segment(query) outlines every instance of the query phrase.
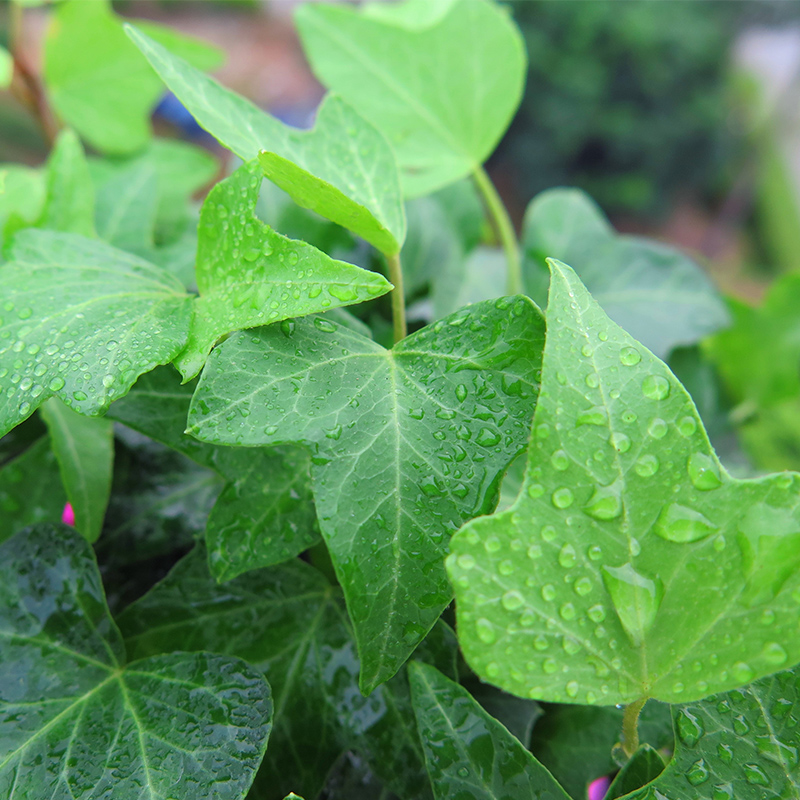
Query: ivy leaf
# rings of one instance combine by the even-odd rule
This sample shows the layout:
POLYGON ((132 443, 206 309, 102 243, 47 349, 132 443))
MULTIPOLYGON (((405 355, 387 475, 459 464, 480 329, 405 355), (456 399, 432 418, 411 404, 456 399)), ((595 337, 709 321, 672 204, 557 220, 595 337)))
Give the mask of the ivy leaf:
POLYGON ((439 318, 465 305, 495 298, 501 295, 506 281, 506 259, 501 249, 479 246, 463 259, 453 262, 450 270, 441 272, 435 281, 432 294, 434 315, 439 318))
POLYGON ((163 368, 144 375, 124 399, 114 404, 108 413, 111 417, 144 434, 183 453, 198 463, 214 470, 227 481, 209 516, 204 529, 210 567, 217 580, 226 581, 246 571, 286 561, 316 544, 320 539, 310 485, 310 457, 307 451, 296 447, 252 448, 219 447, 200 443, 184 434, 194 385, 180 385, 172 368, 163 368))
POLYGON ((111 793, 121 800, 164 797, 189 800, 199 794, 217 800, 239 800, 247 791, 266 747, 272 713, 270 690, 262 675, 239 659, 205 653, 164 655, 125 663, 123 641, 107 610, 100 577, 90 547, 77 532, 63 526, 42 525, 24 530, 0 546, 0 636, 4 641, 0 657, 0 739, 3 743, 0 765, 0 793, 11 800, 45 796, 58 800, 83 800, 111 793))
POLYGON ((58 465, 50 445, 49 437, 40 438, 24 451, 4 464, 0 470, 0 542, 4 541, 27 525, 42 522, 60 522, 67 498, 60 480, 58 465))
POLYGON ((617 235, 597 205, 582 191, 571 189, 553 189, 542 193, 533 200, 526 211, 522 237, 525 254, 524 273, 526 292, 538 302, 544 302, 548 281, 546 258, 552 257, 571 264, 596 301, 613 320, 660 358, 665 358, 673 348, 697 342, 729 324, 729 314, 710 280, 694 261, 676 249, 644 238, 617 235))
POLYGON ((0 271, 0 378, 10 384, 0 400, 0 436, 30 415, 47 397, 56 396, 81 415, 99 415, 113 400, 125 394, 140 374, 172 359, 184 345, 190 317, 190 302, 179 283, 160 268, 102 243, 71 234, 31 229, 19 232, 13 241, 9 261, 0 271))
POLYGON ((689 396, 665 365, 609 320, 569 267, 553 261, 542 391, 535 415, 525 483, 515 504, 507 511, 468 523, 453 538, 447 567, 458 599, 459 638, 467 660, 481 677, 515 694, 559 702, 614 704, 650 697, 668 702, 686 701, 732 688, 800 660, 800 643, 794 634, 800 599, 800 476, 785 473, 750 481, 734 481, 719 464, 689 396))
POLYGON ((110 495, 114 455, 113 426, 110 420, 83 416, 73 411, 57 398, 50 398, 41 406, 41 414, 47 426, 67 497, 75 513, 75 526, 89 542, 94 542, 100 534, 110 495))
POLYGON ((254 215, 261 179, 257 163, 242 165, 232 176, 213 187, 205 202, 200 217, 196 276, 200 296, 195 302, 187 348, 174 361, 185 379, 192 378, 201 370, 212 347, 218 338, 232 331, 323 311, 329 308, 372 299, 389 291, 393 287, 383 276, 333 259, 305 242, 288 239, 272 230, 254 215))
POLYGON ((660 754, 649 745, 645 744, 639 747, 621 769, 611 784, 604 800, 615 800, 639 789, 657 778, 664 771, 664 762, 660 754))
POLYGON ((673 707, 673 718, 677 733, 675 755, 666 768, 653 783, 626 797, 630 800, 682 800, 688 796, 696 800, 760 800, 765 797, 800 798, 797 769, 800 746, 800 715, 798 670, 782 672, 731 692, 710 697, 700 702, 673 707))
POLYGON ((314 130, 304 133, 296 131, 259 109, 249 101, 225 88, 131 26, 127 26, 127 34, 147 58, 169 88, 192 114, 200 125, 247 163, 258 156, 267 176, 291 195, 298 204, 311 209, 361 236, 384 253, 393 254, 399 251, 405 235, 405 222, 397 166, 392 148, 381 134, 338 97, 329 94, 321 105, 314 130))
POLYGON ((321 528, 353 620, 362 664, 361 687, 367 692, 393 675, 423 638, 452 597, 442 564, 450 531, 469 518, 493 507, 500 474, 527 440, 527 423, 536 401, 543 322, 538 309, 523 297, 472 306, 406 338, 390 350, 323 318, 306 319, 231 337, 213 352, 196 391, 189 417, 190 432, 203 441, 242 445, 262 445, 295 442, 311 449, 313 489, 321 528))
MULTIPOLYGON (((50 100, 58 114, 95 148, 103 152, 121 154, 134 152, 144 147, 151 136, 149 117, 162 91, 161 82, 138 51, 126 37, 120 19, 113 13, 107 0, 88 2, 71 0, 57 5, 45 42, 44 53, 44 76, 50 100)), ((211 46, 152 23, 142 22, 141 27, 166 46, 179 52, 201 68, 212 69, 220 64, 220 53, 211 46)))
POLYGON ((546 797, 555 800, 568 800, 568 796, 551 775, 503 726, 482 709, 466 690, 444 676, 435 668, 420 662, 413 662, 408 666, 414 707, 428 771, 437 800, 448 800, 454 797, 469 797, 475 800, 528 800, 532 797, 546 797))
POLYGON ((403 173, 403 185, 407 196, 425 195, 474 171, 490 156, 513 117, 522 97, 527 63, 523 39, 508 14, 487 0, 461 0, 449 4, 445 14, 436 13, 429 27, 406 26, 338 6, 319 4, 300 6, 295 18, 310 65, 323 84, 340 94, 359 113, 377 127, 393 145, 403 173))

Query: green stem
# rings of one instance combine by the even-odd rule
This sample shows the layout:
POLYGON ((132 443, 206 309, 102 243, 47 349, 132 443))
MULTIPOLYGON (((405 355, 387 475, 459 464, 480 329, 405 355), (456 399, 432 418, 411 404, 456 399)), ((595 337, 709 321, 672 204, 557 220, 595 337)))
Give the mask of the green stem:
POLYGON ((625 754, 629 759, 639 747, 638 722, 641 711, 647 701, 648 698, 643 698, 626 706, 623 717, 622 736, 621 744, 625 754))
POLYGON ((402 268, 399 253, 392 255, 386 255, 389 271, 389 278, 394 287, 391 294, 394 340, 395 344, 405 338, 407 334, 407 326, 405 312, 405 303, 402 268))
POLYGON ((482 166, 478 166, 473 173, 473 178, 478 189, 482 196, 505 253, 507 262, 507 290, 509 294, 518 294, 522 292, 522 277, 519 247, 513 225, 509 216, 507 210, 488 175, 482 166))

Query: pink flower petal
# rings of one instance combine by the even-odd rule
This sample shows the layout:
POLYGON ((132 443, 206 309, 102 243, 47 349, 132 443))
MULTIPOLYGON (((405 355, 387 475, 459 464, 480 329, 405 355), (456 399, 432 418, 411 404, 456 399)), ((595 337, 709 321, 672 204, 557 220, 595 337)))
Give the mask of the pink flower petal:
POLYGON ((75 523, 75 516, 73 508, 69 502, 67 502, 63 510, 62 517, 62 522, 70 526, 74 527, 75 523))
POLYGON ((588 800, 603 800, 609 787, 611 782, 608 777, 602 777, 593 781, 588 788, 588 800))

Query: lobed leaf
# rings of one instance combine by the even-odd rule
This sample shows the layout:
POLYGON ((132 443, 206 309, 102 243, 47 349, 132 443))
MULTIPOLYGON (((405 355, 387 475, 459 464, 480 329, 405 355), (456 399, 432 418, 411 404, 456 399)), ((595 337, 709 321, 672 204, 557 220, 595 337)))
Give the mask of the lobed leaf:
POLYGON ((231 337, 214 351, 197 388, 189 415, 189 432, 204 441, 242 445, 298 443, 311 449, 313 489, 321 528, 353 621, 362 664, 361 685, 366 692, 393 675, 423 638, 452 598, 442 564, 450 532, 467 518, 488 511, 495 501, 499 476, 527 439, 527 423, 536 401, 543 323, 539 310, 525 298, 517 297, 471 306, 406 338, 389 351, 368 339, 323 318, 308 318, 231 337))
POLYGON ((409 196, 424 195, 475 171, 491 155, 517 109, 522 96, 526 70, 526 56, 521 34, 506 13, 487 0, 459 0, 433 10, 424 20, 419 17, 419 2, 402 23, 403 11, 391 10, 396 19, 386 19, 387 14, 363 13, 340 6, 313 3, 299 8, 295 20, 313 70, 322 83, 335 91, 384 134, 394 147, 401 167, 404 191, 409 196))
POLYGON ((225 88, 131 26, 127 26, 128 36, 147 58, 163 80, 203 128, 246 162, 258 157, 267 176, 291 195, 296 202, 352 230, 383 252, 390 254, 398 252, 405 236, 405 221, 396 162, 392 149, 381 134, 338 97, 329 94, 322 103, 314 130, 305 133, 293 130, 240 96, 225 88))
POLYGON ((177 281, 158 267, 100 242, 71 234, 27 229, 16 234, 10 253, 11 261, 0 270, 0 315, 0 376, 6 388, 0 399, 0 436, 30 415, 47 397, 56 396, 81 415, 98 415, 114 400, 126 393, 139 375, 175 357, 185 343, 190 317, 190 302, 177 281))
POLYGON ((147 658, 126 664, 123 641, 107 610, 99 574, 88 544, 69 528, 40 525, 20 532, 0 546, 0 636, 4 641, 0 659, 0 791, 9 800, 47 796, 55 800, 84 800, 113 797, 117 800, 155 800, 168 796, 177 800, 190 800, 200 793, 211 800, 240 800, 247 791, 264 752, 273 713, 269 687, 261 675, 239 659, 205 653, 183 653, 147 658))
POLYGON ((525 481, 515 504, 507 511, 467 523, 453 538, 447 568, 456 589, 460 642, 470 665, 485 679, 517 695, 568 703, 615 704, 650 697, 668 702, 688 701, 735 687, 800 660, 800 644, 794 635, 800 599, 800 476, 785 474, 744 481, 733 480, 716 460, 691 399, 666 366, 608 319, 568 266, 553 261, 542 389, 536 410, 525 481))
POLYGON ((257 164, 242 165, 231 177, 216 185, 208 195, 200 215, 196 276, 200 297, 195 300, 189 338, 185 349, 174 361, 185 380, 194 377, 202 368, 215 341, 232 331, 319 312, 330 308, 375 298, 393 288, 383 276, 333 259, 305 242, 288 239, 272 230, 254 215, 261 179, 257 164))

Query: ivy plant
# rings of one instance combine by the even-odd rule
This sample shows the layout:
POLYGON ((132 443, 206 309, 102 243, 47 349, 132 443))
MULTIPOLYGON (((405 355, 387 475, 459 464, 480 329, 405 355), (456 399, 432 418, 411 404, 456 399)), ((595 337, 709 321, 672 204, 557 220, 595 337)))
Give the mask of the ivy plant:
POLYGON ((690 256, 649 240, 619 236, 590 197, 558 188, 533 199, 520 239, 484 165, 518 110, 526 69, 524 43, 509 12, 491 0, 409 0, 353 6, 305 4, 297 12, 298 31, 311 66, 327 90, 311 130, 295 130, 205 74, 219 62, 216 50, 165 28, 118 17, 108 3, 65 0, 48 11, 42 74, 31 68, 13 37, 0 59, 0 79, 29 107, 52 147, 42 166, 0 165, 0 644, 0 793, 11 800, 244 800, 399 798, 403 800, 586 800, 589 783, 604 779, 610 800, 799 798, 800 475, 743 473, 725 462, 730 425, 714 369, 736 387, 737 408, 799 402, 796 376, 753 355, 764 330, 791 355, 795 285, 786 277, 759 311, 726 303, 690 256), (152 134, 148 112, 167 87, 235 160, 222 169, 209 150, 152 134))

